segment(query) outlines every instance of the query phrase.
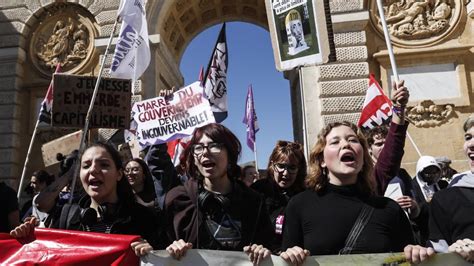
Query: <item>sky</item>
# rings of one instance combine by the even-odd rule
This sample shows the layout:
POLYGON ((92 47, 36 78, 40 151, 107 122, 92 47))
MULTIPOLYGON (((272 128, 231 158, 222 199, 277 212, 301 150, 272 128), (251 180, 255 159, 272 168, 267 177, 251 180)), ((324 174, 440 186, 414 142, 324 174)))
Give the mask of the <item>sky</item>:
MULTIPOLYGON (((226 33, 229 63, 227 72, 228 116, 222 124, 229 128, 239 139, 242 145, 242 152, 239 163, 243 164, 254 160, 254 154, 246 144, 246 126, 242 121, 244 116, 246 95, 250 84, 253 86, 254 103, 260 130, 256 134, 258 168, 263 169, 267 167, 269 157, 275 145, 277 140, 294 140, 293 135, 289 81, 283 78, 283 73, 276 71, 269 31, 256 25, 242 22, 226 22, 226 33)), ((217 24, 203 31, 192 40, 186 49, 180 63, 180 69, 187 85, 197 80, 201 66, 206 70, 208 62, 213 50, 222 24, 217 24)))

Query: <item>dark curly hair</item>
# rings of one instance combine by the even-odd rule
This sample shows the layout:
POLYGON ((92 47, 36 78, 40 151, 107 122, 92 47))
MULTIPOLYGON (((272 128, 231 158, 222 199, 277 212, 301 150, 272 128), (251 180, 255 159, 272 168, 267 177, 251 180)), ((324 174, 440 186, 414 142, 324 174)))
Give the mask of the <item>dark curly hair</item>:
POLYGON ((366 131, 365 134, 367 141, 369 147, 374 144, 375 140, 375 137, 378 136, 385 139, 388 134, 388 130, 387 126, 383 125, 380 126, 377 126, 373 128, 366 131))

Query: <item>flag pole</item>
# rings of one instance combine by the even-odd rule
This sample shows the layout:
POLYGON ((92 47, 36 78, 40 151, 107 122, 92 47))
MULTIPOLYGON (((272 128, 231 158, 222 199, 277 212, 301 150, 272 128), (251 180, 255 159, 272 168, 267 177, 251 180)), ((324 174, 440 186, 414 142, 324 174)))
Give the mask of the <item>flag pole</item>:
MULTIPOLYGON (((98 75, 93 93, 90 103, 88 111, 86 115, 85 122, 82 134, 81 139, 79 150, 79 156, 82 156, 83 151, 85 147, 85 140, 88 134, 89 126, 89 122, 92 112, 100 83, 102 76, 103 70, 107 57, 108 52, 111 46, 114 34, 119 20, 119 16, 118 16, 114 23, 111 33, 100 67, 98 75)), ((71 186, 71 196, 69 199, 69 203, 71 204, 73 199, 74 191, 76 183, 77 176, 79 173, 80 163, 76 163, 76 167, 74 173, 73 180, 71 186)))
POLYGON ((255 137, 254 146, 254 155, 255 163, 255 167, 258 173, 259 168, 258 167, 257 152, 256 138, 255 137))
MULTIPOLYGON (((400 83, 399 82, 399 78, 398 71, 394 55, 393 48, 391 43, 390 36, 385 18, 385 16, 383 10, 382 0, 377 0, 377 6, 379 13, 380 21, 382 25, 383 30, 386 44, 393 73, 396 84, 400 83)), ((414 147, 420 158, 422 155, 419 149, 414 141, 408 131, 406 133, 408 138, 414 147)), ((390 98, 391 96, 391 84, 390 83, 388 87, 390 98)))
POLYGON ((302 67, 300 66, 298 67, 299 77, 300 94, 301 100, 302 120, 303 138, 303 142, 305 157, 306 155, 307 160, 309 160, 309 150, 307 136, 307 130, 306 117, 305 104, 304 100, 305 98, 304 91, 303 78, 302 67))
MULTIPOLYGON (((396 81, 397 85, 399 81, 399 77, 396 62, 394 57, 393 48, 391 42, 390 37, 383 10, 382 1, 383 0, 377 0, 377 5, 379 13, 379 16, 381 21, 385 39, 386 44, 393 73, 395 81, 396 81)), ((391 91, 391 87, 389 85, 389 91, 391 91)), ((388 94, 391 95, 391 93, 388 94)))
POLYGON ((39 125, 40 119, 39 120, 40 116, 39 114, 38 116, 34 130, 32 134, 32 135, 27 153, 23 168, 19 186, 17 193, 17 198, 20 199, 24 184, 25 177, 28 163, 29 163, 29 160, 31 152, 36 136, 37 129, 39 125))

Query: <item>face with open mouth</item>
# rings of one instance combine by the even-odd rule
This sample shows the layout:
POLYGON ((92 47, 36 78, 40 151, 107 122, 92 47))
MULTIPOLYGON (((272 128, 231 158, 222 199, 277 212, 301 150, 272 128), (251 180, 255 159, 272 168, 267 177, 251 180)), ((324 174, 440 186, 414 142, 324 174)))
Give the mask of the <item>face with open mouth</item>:
POLYGON ((113 203, 118 200, 116 188, 117 188, 117 183, 122 177, 122 172, 118 169, 113 160, 112 157, 104 148, 93 146, 85 151, 81 159, 81 163, 80 178, 85 191, 93 200, 100 204, 108 202, 113 203))
POLYGON ((463 147, 465 153, 468 158, 469 163, 471 172, 473 172, 474 174, 474 126, 467 130, 464 136, 465 141, 463 147))
POLYGON ((227 177, 228 154, 226 148, 223 146, 219 148, 215 148, 215 142, 210 138, 204 134, 201 139, 197 143, 197 145, 202 145, 203 149, 198 153, 194 152, 194 163, 203 177, 211 180, 220 178, 227 177))
POLYGON ((273 167, 273 174, 275 182, 277 183, 279 187, 285 189, 291 187, 294 183, 296 179, 296 177, 298 173, 298 162, 293 158, 290 159, 286 158, 287 159, 283 159, 276 161, 272 163, 273 167))
POLYGON ((134 161, 131 161, 126 164, 124 172, 127 179, 127 180, 132 187, 136 187, 142 185, 144 182, 144 175, 143 170, 141 166, 138 162, 134 161))
POLYGON ((363 147, 356 133, 348 126, 341 125, 332 129, 326 137, 326 144, 323 153, 324 158, 321 164, 322 168, 327 168, 328 172, 329 182, 336 185, 347 185, 356 183, 358 174, 362 169, 364 161, 363 154, 363 147))

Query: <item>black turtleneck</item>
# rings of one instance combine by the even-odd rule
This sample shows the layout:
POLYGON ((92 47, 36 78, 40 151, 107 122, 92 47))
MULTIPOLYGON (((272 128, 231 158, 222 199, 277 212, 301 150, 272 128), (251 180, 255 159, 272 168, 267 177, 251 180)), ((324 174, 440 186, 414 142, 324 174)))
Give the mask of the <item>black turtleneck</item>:
POLYGON ((318 192, 310 190, 300 193, 291 199, 286 209, 285 221, 282 250, 295 246, 299 246, 309 250, 312 255, 326 255, 337 254, 344 247, 345 241, 355 222, 364 203, 374 207, 374 212, 358 239, 352 254, 370 253, 395 252, 402 251, 405 245, 414 243, 411 227, 405 214, 396 202, 388 198, 371 196, 365 196, 359 193, 355 185, 345 186, 337 186, 329 184, 324 190, 318 192))

